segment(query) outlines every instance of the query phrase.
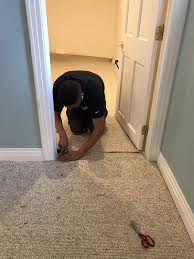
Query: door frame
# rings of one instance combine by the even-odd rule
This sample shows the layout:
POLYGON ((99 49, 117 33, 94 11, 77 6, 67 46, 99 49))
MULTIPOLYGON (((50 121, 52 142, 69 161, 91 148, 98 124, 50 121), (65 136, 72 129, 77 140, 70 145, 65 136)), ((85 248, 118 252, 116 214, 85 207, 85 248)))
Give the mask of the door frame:
POLYGON ((25 0, 28 27, 30 42, 31 49, 32 63, 33 68, 36 97, 38 112, 40 131, 42 148, 43 158, 44 161, 49 160, 55 160, 57 155, 56 136, 55 124, 54 119, 54 109, 52 91, 51 67, 50 62, 50 57, 49 44, 48 33, 47 20, 46 7, 45 0, 25 0))
POLYGON ((162 140, 168 109, 175 72, 179 56, 182 39, 183 32, 186 19, 189 0, 169 0, 167 10, 165 29, 164 36, 161 48, 157 73, 152 103, 149 123, 148 128, 148 132, 145 149, 145 154, 146 158, 150 161, 157 161, 158 157, 159 157, 162 140))
MULTIPOLYGON (((35 85, 37 103, 41 137, 43 156, 43 160, 55 160, 57 152, 55 126, 54 121, 54 114, 52 92, 52 88, 51 71, 48 32, 46 6, 46 0, 25 0, 31 51, 35 85)), ((184 25, 185 23, 188 5, 189 0, 169 0, 168 5, 164 37, 161 49, 160 58, 155 86, 150 118, 149 125, 148 135, 145 148, 145 154, 147 159, 151 161, 157 161, 159 154, 167 112, 176 66, 178 59, 184 25)))

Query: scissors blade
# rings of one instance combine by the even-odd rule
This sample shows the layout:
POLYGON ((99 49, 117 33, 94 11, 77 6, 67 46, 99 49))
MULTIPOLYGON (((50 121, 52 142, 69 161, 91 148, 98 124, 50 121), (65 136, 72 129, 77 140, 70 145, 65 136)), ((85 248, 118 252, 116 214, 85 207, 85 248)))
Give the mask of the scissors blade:
POLYGON ((139 232, 140 227, 139 227, 138 223, 134 221, 130 221, 130 224, 134 231, 138 234, 139 232))

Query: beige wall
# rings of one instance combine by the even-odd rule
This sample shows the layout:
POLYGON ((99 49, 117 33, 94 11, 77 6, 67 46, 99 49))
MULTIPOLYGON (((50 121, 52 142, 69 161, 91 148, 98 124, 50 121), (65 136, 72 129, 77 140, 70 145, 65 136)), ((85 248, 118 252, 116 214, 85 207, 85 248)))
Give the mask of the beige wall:
POLYGON ((47 12, 49 32, 50 50, 53 53, 80 55, 113 58, 115 55, 115 51, 117 39, 117 12, 118 0, 50 0, 46 0, 47 6, 47 12))

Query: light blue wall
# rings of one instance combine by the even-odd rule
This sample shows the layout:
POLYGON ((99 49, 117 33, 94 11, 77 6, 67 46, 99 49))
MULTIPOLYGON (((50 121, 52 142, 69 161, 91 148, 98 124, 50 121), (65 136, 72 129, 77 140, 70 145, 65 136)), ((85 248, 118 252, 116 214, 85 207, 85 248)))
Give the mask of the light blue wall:
POLYGON ((28 34, 27 23, 25 8, 25 0, 0 0, 0 148, 37 148, 41 147, 40 133, 38 119, 34 85, 30 51, 29 36, 28 34))
POLYGON ((194 1, 191 0, 183 37, 179 60, 174 81, 168 113, 162 145, 162 152, 179 184, 190 206, 194 213, 194 1))

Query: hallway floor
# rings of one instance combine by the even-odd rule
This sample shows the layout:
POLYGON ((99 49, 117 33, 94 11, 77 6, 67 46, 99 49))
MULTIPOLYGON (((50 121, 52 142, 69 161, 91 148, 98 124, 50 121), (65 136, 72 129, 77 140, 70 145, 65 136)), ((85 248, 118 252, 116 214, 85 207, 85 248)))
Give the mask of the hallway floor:
MULTIPOLYGON (((106 258, 155 259, 194 259, 194 249, 182 221, 159 170, 156 165, 147 161, 141 153, 137 153, 136 149, 121 128, 114 117, 114 110, 113 108, 108 120, 106 133, 98 144, 81 160, 74 162, 64 163, 56 161, 46 162, 0 162, 0 259, 30 259, 95 258, 102 259, 106 258), (141 231, 152 236, 156 243, 155 247, 147 250, 143 249, 139 238, 130 227, 130 220, 134 220, 141 225, 141 231)), ((56 67, 53 72, 53 79, 66 70, 77 69, 83 69, 92 70, 95 66, 95 71, 101 71, 107 87, 108 105, 111 109, 110 102, 115 103, 113 90, 109 87, 116 87, 113 68, 111 63, 99 61, 99 68, 97 63, 87 58, 82 68, 81 62, 73 60, 69 63, 57 62, 56 67)), ((70 135, 72 149, 83 142, 86 136, 75 138, 70 135)))
POLYGON ((157 167, 149 162, 140 154, 108 154, 95 152, 89 154, 79 161, 69 163, 53 162, 25 162, 21 163, 11 162, 0 162, 0 259, 29 259, 96 258, 101 259, 105 258, 156 259, 194 259, 194 248, 190 240, 177 210, 174 204, 164 181, 157 167), (140 223, 142 232, 151 235, 156 243, 156 247, 146 251, 142 248, 139 238, 130 227, 130 220, 134 220, 140 223))

